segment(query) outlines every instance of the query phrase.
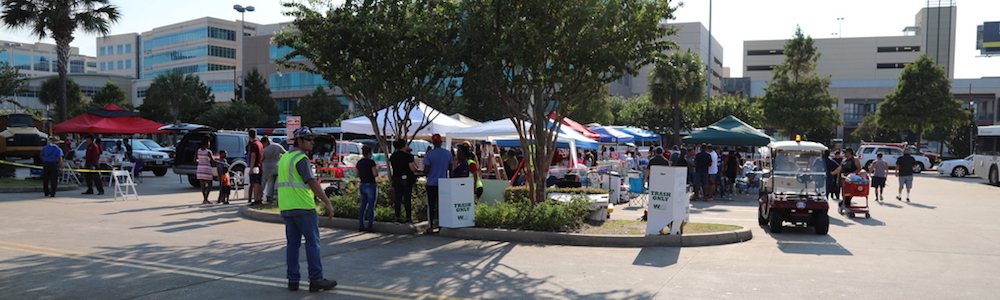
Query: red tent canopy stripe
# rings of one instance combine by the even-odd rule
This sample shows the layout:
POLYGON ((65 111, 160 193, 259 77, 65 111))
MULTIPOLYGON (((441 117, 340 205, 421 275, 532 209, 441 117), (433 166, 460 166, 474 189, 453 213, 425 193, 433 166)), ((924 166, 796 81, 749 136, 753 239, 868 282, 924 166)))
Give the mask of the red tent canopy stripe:
POLYGON ((99 109, 92 110, 88 112, 53 126, 53 132, 58 133, 96 133, 119 134, 152 133, 166 133, 171 131, 161 130, 157 129, 166 125, 157 122, 141 118, 133 114, 114 104, 110 104, 99 109))
MULTIPOLYGON (((600 135, 597 133, 592 131, 586 127, 579 123, 574 121, 567 117, 563 119, 562 124, 568 126, 573 129, 579 132, 589 138, 594 139, 599 139, 600 135)), ((548 117, 554 121, 556 117, 556 114, 553 111, 548 117)))

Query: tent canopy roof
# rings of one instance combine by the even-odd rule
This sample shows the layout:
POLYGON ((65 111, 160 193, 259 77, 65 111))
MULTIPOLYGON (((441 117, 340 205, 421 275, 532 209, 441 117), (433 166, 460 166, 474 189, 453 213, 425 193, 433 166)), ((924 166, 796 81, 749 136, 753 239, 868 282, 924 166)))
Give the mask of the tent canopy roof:
MULTIPOLYGON (((448 132, 472 126, 442 113, 430 107, 423 102, 419 102, 415 108, 403 119, 407 119, 411 122, 405 130, 407 135, 411 135, 416 132, 416 138, 428 138, 435 134, 440 134, 444 135, 448 132), (419 131, 416 130, 424 124, 428 125, 419 131)), ((399 116, 404 116, 405 112, 401 104, 397 104, 378 111, 376 114, 376 118, 379 128, 385 127, 388 135, 395 135, 395 118, 390 114, 395 114, 399 116), (385 119, 389 116, 388 120, 385 119)), ((343 132, 355 133, 373 135, 383 134, 377 133, 373 130, 370 120, 365 116, 360 116, 354 118, 342 121, 340 127, 343 132)))
POLYGON ((164 133, 170 131, 161 130, 165 125, 157 122, 141 118, 133 114, 114 104, 110 104, 98 109, 92 110, 53 126, 52 131, 58 133, 96 133, 119 134, 154 133, 164 133))
POLYGON ((765 146, 774 141, 774 139, 767 135, 748 125, 734 116, 729 116, 701 130, 694 132, 688 136, 683 138, 683 142, 689 144, 695 144, 708 143, 718 145, 747 146, 765 146))
POLYGON ((631 143, 635 141, 635 138, 631 135, 610 127, 600 126, 597 126, 589 128, 600 135, 599 141, 603 143, 631 143))
MULTIPOLYGON (((505 119, 486 122, 480 125, 448 132, 446 136, 450 139, 484 140, 497 142, 501 146, 520 146, 510 143, 513 141, 519 141, 520 137, 513 121, 509 118, 505 119)), ((564 146, 572 140, 578 148, 592 150, 597 150, 598 143, 575 131, 564 126, 556 141, 564 146)), ((525 122, 521 124, 525 128, 531 125, 525 122)))

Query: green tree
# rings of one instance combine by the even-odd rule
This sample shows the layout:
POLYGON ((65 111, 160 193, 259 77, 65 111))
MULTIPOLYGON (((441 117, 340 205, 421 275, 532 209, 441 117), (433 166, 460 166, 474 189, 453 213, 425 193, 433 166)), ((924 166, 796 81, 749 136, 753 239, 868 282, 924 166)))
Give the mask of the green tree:
POLYGON ((838 99, 829 93, 830 77, 820 78, 815 72, 815 67, 820 55, 816 48, 812 38, 803 34, 801 28, 797 28, 793 38, 787 41, 784 46, 785 60, 773 69, 773 80, 765 88, 765 95, 758 100, 764 112, 766 124, 775 127, 780 133, 790 136, 806 133, 814 129, 827 129, 841 124, 839 112, 832 107, 838 99))
POLYGON ((910 130, 916 134, 915 138, 918 145, 924 132, 937 127, 950 127, 965 123, 969 118, 968 112, 962 109, 960 100, 955 99, 951 91, 951 81, 947 76, 943 67, 935 65, 933 58, 925 54, 912 63, 905 66, 900 76, 898 84, 894 92, 886 95, 886 99, 880 106, 876 114, 878 124, 892 130, 910 130))
POLYGON ((129 111, 133 111, 134 107, 131 102, 126 101, 127 95, 125 91, 121 89, 118 85, 108 80, 101 89, 91 95, 89 102, 80 106, 73 114, 79 114, 111 104, 119 106, 129 111))
POLYGON ((457 106, 461 105, 464 110, 460 113, 470 118, 480 121, 499 120, 507 117, 504 109, 498 101, 493 101, 484 89, 478 87, 472 77, 478 76, 478 73, 473 70, 469 70, 465 75, 462 84, 461 96, 459 97, 461 101, 451 104, 457 106))
POLYGON ((978 131, 978 127, 975 122, 968 120, 966 123, 955 127, 954 131, 950 138, 946 142, 952 156, 961 158, 973 154, 972 142, 973 134, 978 131))
POLYGON ((548 167, 554 153, 556 134, 546 125, 550 111, 555 113, 555 123, 559 125, 571 109, 601 91, 603 86, 619 79, 626 74, 637 74, 639 67, 652 63, 656 53, 661 53, 675 44, 663 37, 677 31, 672 26, 661 26, 663 21, 673 18, 674 7, 666 0, 617 0, 601 1, 579 0, 544 0, 522 1, 488 0, 469 0, 461 2, 463 15, 461 38, 463 60, 470 70, 476 70, 479 76, 467 78, 474 81, 492 99, 501 103, 508 116, 518 124, 529 124, 518 128, 522 146, 531 158, 532 165, 527 171, 532 200, 543 201, 545 197, 543 184, 547 175, 541 171, 548 167))
POLYGON ((38 92, 38 99, 41 104, 46 105, 54 105, 58 107, 57 103, 63 98, 68 112, 74 115, 80 113, 80 107, 86 104, 81 93, 81 86, 72 80, 67 80, 65 84, 65 97, 61 98, 59 93, 60 89, 59 77, 53 77, 42 82, 38 92))
POLYGON ((2 22, 9 28, 18 29, 29 28, 31 33, 39 38, 52 37, 56 43, 58 61, 57 66, 58 73, 57 104, 59 115, 58 123, 67 120, 68 106, 68 98, 72 97, 68 91, 67 78, 70 44, 74 39, 74 31, 78 28, 86 33, 99 34, 105 37, 110 31, 110 26, 119 20, 121 15, 116 6, 109 4, 109 0, 3 0, 3 11, 2 22))
POLYGON ((0 97, 2 97, 4 103, 9 103, 24 109, 25 107, 16 101, 15 101, 13 96, 17 93, 24 90, 24 88, 27 78, 19 76, 19 70, 6 63, 0 63, 0 97))
POLYGON ((680 136, 682 115, 682 109, 684 105, 696 103, 701 99, 706 81, 706 77, 704 67, 698 55, 689 51, 676 51, 664 56, 658 57, 649 76, 650 80, 649 86, 650 98, 653 104, 663 107, 668 107, 672 109, 673 122, 671 144, 677 145, 681 144, 680 136))
POLYGON ((387 147, 386 136, 411 139, 430 122, 415 124, 407 117, 422 99, 430 97, 445 97, 456 94, 458 82, 452 79, 463 70, 454 53, 454 46, 459 40, 457 24, 462 21, 458 14, 458 4, 453 0, 430 1, 416 0, 393 1, 385 0, 349 0, 340 6, 317 2, 283 4, 292 10, 285 15, 295 17, 290 30, 277 33, 273 39, 274 44, 291 48, 290 52, 278 61, 279 65, 322 75, 329 85, 339 87, 361 113, 369 119, 380 145, 387 147), (383 120, 377 120, 377 111, 390 107, 399 113, 386 113, 383 120), (300 56, 308 59, 297 60, 300 56))
POLYGON ((240 129, 245 128, 250 124, 266 124, 270 118, 255 105, 241 101, 229 102, 229 105, 216 105, 209 110, 197 116, 194 121, 199 124, 209 125, 215 128, 224 129, 240 129))
MULTIPOLYGON (((630 99, 624 102, 625 105, 617 112, 617 124, 625 124, 638 127, 664 136, 673 129, 666 124, 672 124, 672 110, 652 104, 649 94, 630 99)), ((682 128, 690 128, 692 123, 689 119, 682 119, 682 128)), ((690 113, 685 115, 690 117, 690 113)))
POLYGON ((758 103, 751 103, 741 98, 731 95, 718 95, 713 97, 711 101, 700 101, 687 105, 685 110, 691 115, 692 123, 692 128, 706 127, 729 116, 733 116, 754 127, 759 128, 764 125, 764 114, 758 103))
POLYGON ((859 141, 890 142, 894 143, 903 142, 899 132, 900 131, 890 130, 879 125, 875 114, 871 114, 864 116, 858 127, 850 134, 859 141))
POLYGON ((312 126, 319 124, 326 126, 333 124, 337 124, 344 112, 342 105, 339 99, 331 95, 321 86, 317 86, 316 90, 310 94, 302 98, 295 109, 294 114, 300 116, 303 125, 312 126))
MULTIPOLYGON (((271 127, 279 120, 280 111, 275 100, 271 96, 271 92, 267 85, 266 79, 260 74, 258 69, 254 66, 248 73, 244 74, 246 87, 246 97, 245 101, 260 108, 267 118, 263 123, 247 124, 255 126, 264 126, 271 127)), ((238 84, 235 93, 237 97, 242 97, 244 87, 238 84)))
POLYGON ((605 86, 602 91, 595 94, 591 97, 585 100, 579 105, 572 109, 568 117, 581 124, 596 123, 604 125, 615 125, 615 116, 611 109, 613 98, 618 96, 611 96, 608 91, 608 86, 605 86))
MULTIPOLYGON (((211 109, 214 102, 214 96, 209 88, 201 81, 199 76, 191 74, 184 74, 178 71, 164 73, 157 76, 146 92, 146 97, 143 104, 139 106, 139 116, 145 118, 163 123, 179 124, 181 122, 194 122, 199 115, 211 109)), ((245 124, 242 126, 252 126, 256 124, 245 124)))

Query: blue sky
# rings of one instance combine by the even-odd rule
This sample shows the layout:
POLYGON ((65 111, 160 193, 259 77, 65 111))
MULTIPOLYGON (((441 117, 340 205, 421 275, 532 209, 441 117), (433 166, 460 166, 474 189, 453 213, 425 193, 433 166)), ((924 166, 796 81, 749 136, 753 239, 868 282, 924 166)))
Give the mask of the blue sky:
MULTIPOLYGON (((724 64, 733 70, 732 76, 741 75, 743 40, 785 39, 791 37, 797 25, 801 26, 805 33, 815 38, 837 38, 832 33, 842 32, 842 37, 883 36, 901 35, 904 27, 914 25, 914 15, 926 4, 927 0, 752 0, 713 0, 713 33, 724 48, 724 64)), ((246 13, 246 21, 263 24, 291 21, 289 17, 283 16, 284 9, 278 0, 223 1, 211 0, 112 0, 122 11, 123 19, 113 27, 112 34, 147 31, 158 26, 209 16, 222 19, 239 20, 241 14, 232 9, 233 4, 256 7, 256 11, 246 13)), ((1000 55, 990 58, 975 57, 979 54, 975 47, 975 26, 987 21, 1000 21, 1000 0, 957 0, 956 64, 955 69, 956 78, 1000 77, 1000 55)), ((687 0, 677 12, 675 22, 701 22, 708 26, 709 0, 687 0)), ((84 54, 96 55, 95 36, 79 34, 73 44, 84 54)), ((5 29, 0 32, 0 39, 22 42, 37 42, 28 32, 5 29)))

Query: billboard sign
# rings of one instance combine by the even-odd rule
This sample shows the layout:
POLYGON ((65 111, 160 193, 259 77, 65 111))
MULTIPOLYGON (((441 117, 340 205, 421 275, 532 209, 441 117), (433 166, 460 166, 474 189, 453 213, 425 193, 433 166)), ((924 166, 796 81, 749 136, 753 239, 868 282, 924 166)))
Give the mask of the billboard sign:
POLYGON ((993 54, 1000 53, 1000 22, 984 22, 982 28, 983 28, 982 37, 982 45, 981 52, 984 54, 993 54))

